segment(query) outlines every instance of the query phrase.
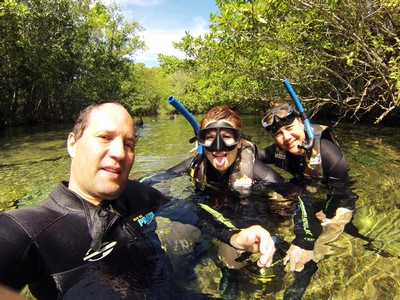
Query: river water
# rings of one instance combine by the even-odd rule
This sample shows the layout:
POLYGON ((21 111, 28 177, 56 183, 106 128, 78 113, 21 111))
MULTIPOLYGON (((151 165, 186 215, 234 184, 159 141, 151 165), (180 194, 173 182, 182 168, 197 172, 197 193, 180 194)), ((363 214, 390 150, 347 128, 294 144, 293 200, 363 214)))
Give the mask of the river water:
MULTIPOLYGON (((400 129, 369 126, 339 124, 334 129, 350 169, 350 175, 355 182, 354 187, 359 197, 354 214, 353 222, 361 234, 374 241, 368 245, 365 240, 344 233, 330 245, 333 252, 318 263, 318 269, 307 288, 302 299, 400 299, 400 200, 400 129)), ((0 212, 21 207, 33 205, 44 199, 60 180, 68 179, 70 162, 66 148, 66 138, 72 127, 65 125, 54 127, 39 127, 8 129, 0 132, 0 212)), ((138 130, 139 138, 136 150, 136 159, 130 178, 138 178, 148 173, 163 170, 180 162, 191 155, 189 151, 193 146, 187 142, 194 134, 188 122, 181 116, 171 120, 166 117, 144 117, 144 126, 138 130)), ((240 275, 239 284, 235 292, 234 299, 282 299, 284 291, 294 280, 293 273, 287 273, 279 282, 247 274, 240 275)), ((222 297, 220 289, 221 272, 216 266, 215 257, 211 254, 202 260, 196 268, 197 278, 190 284, 192 288, 217 298, 222 297)), ((244 125, 243 132, 252 136, 255 143, 261 148, 268 145, 273 141, 260 125, 261 116, 244 116, 244 125)), ((171 184, 170 188, 178 189, 171 184)))

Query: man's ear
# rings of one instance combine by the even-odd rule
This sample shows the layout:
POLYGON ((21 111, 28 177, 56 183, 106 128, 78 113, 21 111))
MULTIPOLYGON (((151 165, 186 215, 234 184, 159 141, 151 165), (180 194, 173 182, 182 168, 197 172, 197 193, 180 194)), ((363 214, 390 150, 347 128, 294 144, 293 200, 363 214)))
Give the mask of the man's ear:
POLYGON ((71 132, 68 137, 67 142, 67 146, 68 152, 71 158, 73 158, 75 153, 76 145, 77 142, 75 137, 74 133, 71 132))

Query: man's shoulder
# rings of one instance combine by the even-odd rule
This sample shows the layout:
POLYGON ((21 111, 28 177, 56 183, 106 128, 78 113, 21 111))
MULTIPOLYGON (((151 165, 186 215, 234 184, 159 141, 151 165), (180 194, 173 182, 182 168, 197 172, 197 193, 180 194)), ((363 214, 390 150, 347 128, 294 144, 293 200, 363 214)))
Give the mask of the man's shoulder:
POLYGON ((151 186, 144 183, 142 183, 136 180, 128 180, 126 186, 126 187, 123 193, 136 193, 137 195, 141 195, 145 197, 158 196, 164 195, 159 191, 151 186))
POLYGON ((162 205, 169 202, 169 198, 162 193, 158 190, 150 186, 140 182, 136 180, 128 180, 127 184, 125 189, 118 199, 116 200, 115 207, 122 209, 131 213, 142 209, 153 210, 157 209, 162 205))
POLYGON ((46 228, 60 218, 60 213, 43 206, 33 206, 31 207, 21 208, 9 211, 6 212, 0 215, 1 222, 6 222, 13 223, 17 226, 21 227, 24 231, 29 232, 29 236, 35 236, 39 234, 46 228))

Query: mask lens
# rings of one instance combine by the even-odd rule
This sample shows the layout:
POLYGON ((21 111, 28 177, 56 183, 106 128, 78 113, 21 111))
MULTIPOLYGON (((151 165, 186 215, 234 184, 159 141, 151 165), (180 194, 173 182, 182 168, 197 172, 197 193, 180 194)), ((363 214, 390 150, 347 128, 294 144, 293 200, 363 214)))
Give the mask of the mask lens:
POLYGON ((230 146, 238 144, 240 140, 240 135, 238 130, 234 129, 223 129, 223 128, 218 131, 220 131, 219 133, 222 138, 222 139, 225 144, 225 145, 230 146))
POLYGON ((204 137, 201 139, 199 139, 199 143, 207 147, 211 146, 211 145, 214 141, 217 135, 217 130, 215 129, 205 129, 207 130, 202 130, 203 132, 202 136, 204 137))
POLYGON ((285 117, 286 118, 281 118, 277 116, 274 117, 274 121, 272 125, 271 126, 271 130, 274 135, 281 127, 287 126, 292 124, 295 119, 296 115, 292 114, 285 117))
POLYGON ((270 131, 270 130, 274 133, 276 133, 281 127, 286 126, 292 124, 297 115, 291 106, 287 105, 282 105, 284 106, 278 107, 267 114, 262 120, 262 124, 264 128, 268 131, 270 131))
POLYGON ((220 128, 216 129, 204 129, 200 130, 198 136, 198 140, 199 144, 206 146, 206 147, 211 145, 217 137, 218 136, 220 137, 224 144, 228 146, 235 145, 239 143, 240 139, 240 133, 237 129, 229 128, 220 128))
POLYGON ((237 128, 231 127, 225 127, 226 125, 220 127, 212 126, 211 128, 207 128, 203 129, 198 132, 198 143, 206 148, 206 150, 211 152, 218 151, 230 151, 239 143, 241 138, 241 134, 237 128))

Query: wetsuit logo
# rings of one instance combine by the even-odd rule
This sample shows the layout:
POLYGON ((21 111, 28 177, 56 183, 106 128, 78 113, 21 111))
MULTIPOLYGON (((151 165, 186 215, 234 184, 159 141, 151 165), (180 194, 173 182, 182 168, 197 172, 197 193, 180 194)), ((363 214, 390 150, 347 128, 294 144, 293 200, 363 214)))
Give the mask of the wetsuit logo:
POLYGON ((317 165, 321 164, 321 160, 320 156, 314 156, 316 157, 311 157, 310 160, 310 165, 317 165))
POLYGON ((118 242, 115 241, 111 242, 105 242, 101 244, 101 248, 97 251, 92 251, 90 248, 83 259, 85 261, 97 261, 102 259, 112 252, 112 251, 117 243, 118 242))
POLYGON ((153 212, 150 212, 145 215, 146 216, 140 215, 138 216, 133 218, 133 222, 134 221, 138 223, 140 227, 144 227, 143 226, 148 224, 149 223, 153 220, 155 216, 153 212))

